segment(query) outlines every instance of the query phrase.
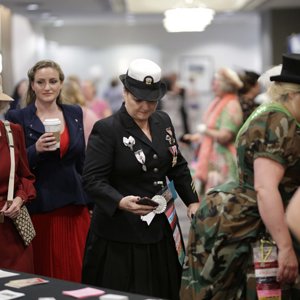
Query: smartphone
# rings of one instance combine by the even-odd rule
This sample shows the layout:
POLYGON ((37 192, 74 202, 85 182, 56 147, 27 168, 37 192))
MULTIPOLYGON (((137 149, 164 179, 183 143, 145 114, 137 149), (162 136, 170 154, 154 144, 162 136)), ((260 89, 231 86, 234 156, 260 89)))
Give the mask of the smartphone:
POLYGON ((140 198, 137 202, 137 204, 144 205, 152 206, 153 207, 157 207, 159 204, 151 199, 147 197, 142 197, 144 198, 140 198))

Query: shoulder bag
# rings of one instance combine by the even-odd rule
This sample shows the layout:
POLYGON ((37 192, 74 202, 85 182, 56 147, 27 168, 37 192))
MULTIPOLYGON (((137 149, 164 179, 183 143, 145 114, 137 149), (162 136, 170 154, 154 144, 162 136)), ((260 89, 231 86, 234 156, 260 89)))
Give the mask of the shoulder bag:
MULTIPOLYGON (((23 205, 20 210, 19 214, 13 221, 15 226, 25 245, 28 246, 36 235, 36 233, 28 211, 25 205, 23 205)), ((11 163, 9 181, 8 188, 7 201, 10 205, 12 203, 14 196, 14 190, 15 168, 15 164, 14 145, 12 133, 9 122, 4 120, 4 123, 7 135, 10 152, 11 163)))

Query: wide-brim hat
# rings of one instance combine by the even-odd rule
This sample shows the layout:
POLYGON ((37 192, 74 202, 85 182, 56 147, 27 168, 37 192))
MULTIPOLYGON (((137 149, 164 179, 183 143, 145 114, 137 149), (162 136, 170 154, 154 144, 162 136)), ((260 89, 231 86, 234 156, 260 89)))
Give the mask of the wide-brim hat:
POLYGON ((15 100, 6 94, 2 92, 0 92, 0 101, 13 101, 15 100))
POLYGON ((283 54, 282 59, 282 67, 280 75, 272 76, 270 78, 271 81, 283 82, 300 84, 300 54, 283 54))
POLYGON ((8 94, 3 93, 2 81, 2 77, 0 74, 0 101, 14 101, 14 99, 7 95, 8 94))
POLYGON ((166 94, 167 88, 165 83, 161 81, 161 68, 155 63, 147 59, 136 59, 130 63, 130 64, 126 74, 119 75, 119 77, 123 84, 125 88, 139 100, 154 101, 158 101, 166 94))

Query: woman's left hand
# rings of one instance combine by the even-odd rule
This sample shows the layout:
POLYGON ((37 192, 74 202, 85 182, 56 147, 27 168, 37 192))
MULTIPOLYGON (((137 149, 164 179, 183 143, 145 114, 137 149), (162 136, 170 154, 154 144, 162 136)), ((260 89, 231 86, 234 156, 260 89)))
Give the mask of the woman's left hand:
POLYGON ((196 212, 199 207, 200 203, 198 202, 194 203, 191 203, 188 207, 187 211, 187 215, 191 221, 191 219, 192 219, 196 212))
POLYGON ((282 249, 278 248, 278 265, 279 265, 278 269, 277 280, 282 283, 294 283, 297 278, 298 274, 298 262, 297 257, 294 250, 292 246, 282 249))
POLYGON ((12 219, 14 219, 19 215, 21 207, 23 203, 23 201, 20 197, 16 197, 12 202, 6 202, 1 211, 3 214, 3 215, 12 219))

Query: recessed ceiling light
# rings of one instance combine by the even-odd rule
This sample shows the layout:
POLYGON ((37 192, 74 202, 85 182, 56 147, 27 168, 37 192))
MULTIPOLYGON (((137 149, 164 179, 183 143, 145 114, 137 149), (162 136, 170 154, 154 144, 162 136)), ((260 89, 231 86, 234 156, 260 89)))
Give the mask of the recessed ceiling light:
POLYGON ((44 19, 50 18, 51 16, 52 15, 48 12, 45 12, 41 14, 41 17, 44 19))
POLYGON ((39 4, 33 3, 29 4, 26 6, 26 8, 29 12, 30 11, 35 11, 39 9, 39 4))
POLYGON ((55 20, 53 25, 56 27, 60 27, 64 25, 64 21, 59 19, 57 20, 55 20))

